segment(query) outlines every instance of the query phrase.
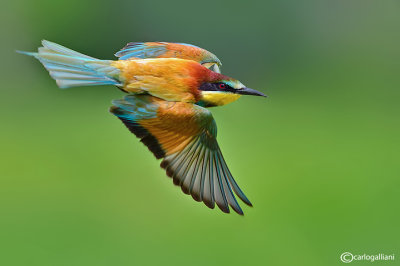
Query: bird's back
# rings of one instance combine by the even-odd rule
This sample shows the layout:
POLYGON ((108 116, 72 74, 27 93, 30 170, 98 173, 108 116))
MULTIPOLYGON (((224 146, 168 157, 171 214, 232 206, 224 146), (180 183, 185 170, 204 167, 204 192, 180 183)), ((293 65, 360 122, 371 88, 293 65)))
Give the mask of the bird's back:
POLYGON ((120 80, 123 85, 122 89, 128 92, 137 93, 146 92, 160 98, 171 101, 178 101, 195 103, 199 100, 200 94, 198 88, 200 84, 210 78, 215 73, 195 61, 175 58, 159 58, 157 59, 145 59, 119 60, 112 63, 112 65, 120 70, 120 80))

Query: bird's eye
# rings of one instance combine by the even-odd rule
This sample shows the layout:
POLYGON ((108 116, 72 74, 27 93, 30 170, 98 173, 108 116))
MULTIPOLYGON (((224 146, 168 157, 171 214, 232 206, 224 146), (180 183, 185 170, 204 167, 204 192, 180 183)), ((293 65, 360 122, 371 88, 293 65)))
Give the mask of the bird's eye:
POLYGON ((222 83, 218 85, 219 87, 219 89, 225 89, 225 84, 222 83))

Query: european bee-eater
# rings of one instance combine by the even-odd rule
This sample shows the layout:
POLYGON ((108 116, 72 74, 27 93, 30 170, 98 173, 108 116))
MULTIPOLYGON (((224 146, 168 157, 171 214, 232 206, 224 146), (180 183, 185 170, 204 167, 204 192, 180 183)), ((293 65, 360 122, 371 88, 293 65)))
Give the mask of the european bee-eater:
POLYGON ((74 51, 54 43, 44 40, 37 53, 21 52, 36 58, 42 63, 60 88, 95 85, 114 85, 128 94, 122 99, 113 101, 110 112, 119 118, 133 134, 137 136, 158 159, 162 159, 161 166, 172 179, 174 184, 181 186, 184 193, 189 194, 197 201, 203 201, 209 208, 214 208, 215 202, 223 212, 229 213, 229 206, 243 216, 243 212, 235 198, 233 191, 246 205, 253 206, 235 181, 226 164, 216 140, 217 128, 211 113, 206 107, 220 106, 235 101, 242 95, 266 96, 262 93, 245 87, 241 82, 220 73, 221 61, 213 54, 196 46, 180 43, 153 42, 143 43, 129 43, 121 50, 115 54, 120 60, 100 60, 74 51))

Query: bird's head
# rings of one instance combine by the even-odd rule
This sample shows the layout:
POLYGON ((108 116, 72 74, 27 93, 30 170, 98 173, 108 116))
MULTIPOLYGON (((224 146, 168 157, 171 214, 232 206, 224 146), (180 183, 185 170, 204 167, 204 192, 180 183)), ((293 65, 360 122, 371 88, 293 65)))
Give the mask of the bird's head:
POLYGON ((201 99, 199 104, 206 107, 219 106, 227 104, 232 102, 238 99, 242 95, 250 95, 267 97, 266 95, 260 92, 253 89, 248 88, 239 81, 222 75, 218 75, 223 78, 218 78, 210 82, 205 82, 200 85, 199 89, 201 93, 201 99))

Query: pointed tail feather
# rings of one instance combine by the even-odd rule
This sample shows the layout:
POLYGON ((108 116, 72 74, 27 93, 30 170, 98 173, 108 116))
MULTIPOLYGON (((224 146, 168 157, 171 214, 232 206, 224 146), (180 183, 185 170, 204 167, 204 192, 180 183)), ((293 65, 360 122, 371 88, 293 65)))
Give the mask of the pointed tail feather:
POLYGON ((51 77, 56 80, 57 85, 61 88, 66 88, 80 86, 105 85, 112 85, 121 86, 119 79, 120 70, 110 65, 114 61, 108 60, 100 60, 77 52, 57 44, 44 40, 42 42, 43 47, 39 48, 37 53, 31 52, 17 51, 17 52, 37 58, 44 66, 48 70, 51 77))

